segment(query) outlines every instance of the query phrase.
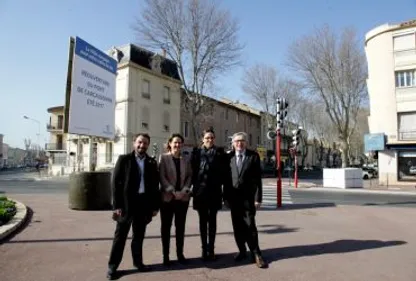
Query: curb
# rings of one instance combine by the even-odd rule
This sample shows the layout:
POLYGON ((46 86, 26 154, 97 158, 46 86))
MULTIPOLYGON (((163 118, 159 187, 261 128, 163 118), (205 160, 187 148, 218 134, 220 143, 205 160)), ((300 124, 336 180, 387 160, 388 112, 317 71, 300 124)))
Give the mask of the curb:
POLYGON ((16 203, 16 207, 17 211, 14 217, 8 222, 0 227, 0 241, 6 238, 7 237, 19 228, 26 220, 28 214, 27 209, 27 207, 22 203, 12 199, 13 198, 8 198, 8 199, 13 201, 16 203))

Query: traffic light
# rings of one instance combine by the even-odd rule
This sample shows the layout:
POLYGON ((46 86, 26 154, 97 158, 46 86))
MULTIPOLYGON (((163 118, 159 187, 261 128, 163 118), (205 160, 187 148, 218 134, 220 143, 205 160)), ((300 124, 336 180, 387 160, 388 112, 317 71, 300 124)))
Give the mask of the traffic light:
POLYGON ((269 140, 273 140, 275 139, 277 135, 275 131, 270 130, 270 131, 267 132, 267 137, 269 140))
POLYGON ((282 98, 281 100, 281 98, 277 98, 276 111, 276 115, 277 127, 278 131, 282 126, 281 109, 280 111, 281 107, 282 98))
POLYGON ((300 133, 300 129, 297 129, 292 131, 293 136, 292 137, 292 146, 296 149, 299 144, 300 133))
POLYGON ((277 127, 279 130, 282 126, 283 128, 283 120, 286 118, 287 114, 288 103, 285 98, 277 98, 276 111, 277 127))

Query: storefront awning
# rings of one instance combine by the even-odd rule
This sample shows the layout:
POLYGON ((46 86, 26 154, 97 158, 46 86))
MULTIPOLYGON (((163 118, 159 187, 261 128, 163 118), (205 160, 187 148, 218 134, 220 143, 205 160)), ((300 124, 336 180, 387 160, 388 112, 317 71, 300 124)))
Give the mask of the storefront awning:
POLYGON ((388 144, 386 145, 387 149, 394 150, 416 150, 416 144, 388 144))

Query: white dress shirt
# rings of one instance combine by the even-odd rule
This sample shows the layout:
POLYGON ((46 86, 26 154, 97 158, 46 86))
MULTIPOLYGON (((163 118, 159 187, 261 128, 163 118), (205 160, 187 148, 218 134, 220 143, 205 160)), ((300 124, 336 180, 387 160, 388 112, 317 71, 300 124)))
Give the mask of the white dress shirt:
POLYGON ((245 157, 245 153, 246 151, 245 150, 240 152, 238 151, 235 152, 236 160, 236 162, 240 154, 242 154, 242 164, 244 161, 245 157))
POLYGON ((138 165, 140 174, 141 176, 140 183, 138 191, 139 194, 143 194, 145 192, 144 181, 144 165, 145 157, 141 158, 140 158, 136 156, 136 161, 138 165))

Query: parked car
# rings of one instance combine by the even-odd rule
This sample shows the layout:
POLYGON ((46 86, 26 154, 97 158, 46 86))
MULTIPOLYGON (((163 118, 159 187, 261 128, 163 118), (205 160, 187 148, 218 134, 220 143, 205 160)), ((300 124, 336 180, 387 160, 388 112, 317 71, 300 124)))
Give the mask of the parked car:
POLYGON ((374 177, 374 175, 366 168, 362 168, 363 179, 366 180, 374 177))
POLYGON ((409 169, 409 174, 414 175, 416 175, 416 166, 411 166, 409 169))

